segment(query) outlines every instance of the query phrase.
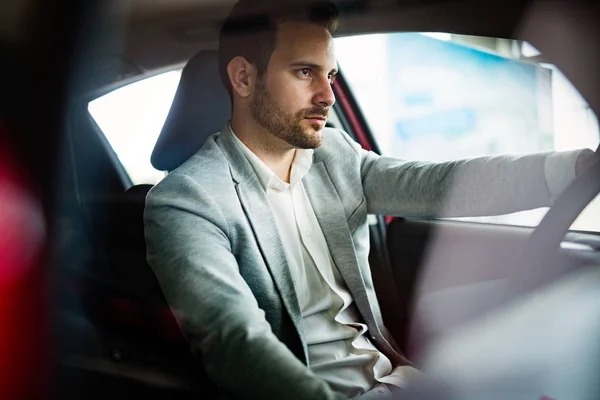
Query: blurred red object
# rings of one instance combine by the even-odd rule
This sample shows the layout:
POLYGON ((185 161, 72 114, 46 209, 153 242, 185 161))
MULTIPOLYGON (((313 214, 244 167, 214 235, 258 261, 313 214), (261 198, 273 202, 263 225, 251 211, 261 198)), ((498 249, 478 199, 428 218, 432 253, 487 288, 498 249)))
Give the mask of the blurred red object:
POLYGON ((20 166, 8 139, 8 129, 0 122, 0 399, 41 398, 48 390, 47 370, 47 352, 49 338, 47 334, 47 308, 45 273, 42 263, 46 237, 46 226, 43 212, 39 201, 28 184, 25 171, 20 166))

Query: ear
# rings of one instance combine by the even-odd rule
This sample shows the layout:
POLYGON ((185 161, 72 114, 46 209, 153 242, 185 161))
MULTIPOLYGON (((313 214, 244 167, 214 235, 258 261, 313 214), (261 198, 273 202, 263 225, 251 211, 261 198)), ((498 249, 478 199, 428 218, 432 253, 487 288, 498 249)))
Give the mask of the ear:
POLYGON ((232 87, 233 92, 243 98, 247 98, 252 92, 253 86, 255 81, 256 73, 256 68, 243 57, 237 56, 231 60, 227 66, 227 71, 232 87))

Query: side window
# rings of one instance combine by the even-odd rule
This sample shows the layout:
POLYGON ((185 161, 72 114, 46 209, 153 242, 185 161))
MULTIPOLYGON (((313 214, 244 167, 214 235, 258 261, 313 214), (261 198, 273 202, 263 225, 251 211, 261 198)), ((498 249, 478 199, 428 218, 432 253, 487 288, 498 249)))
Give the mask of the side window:
MULTIPOLYGON (((543 56, 527 43, 513 40, 434 33, 390 33, 336 38, 336 50, 340 67, 352 89, 383 154, 403 159, 440 161, 506 153, 527 153, 554 150, 569 150, 585 147, 596 149, 599 141, 598 119, 578 92, 554 65, 543 63, 543 56)), ((544 208, 502 216, 463 219, 473 221, 529 226, 536 226, 548 210, 544 208)), ((588 206, 572 228, 600 232, 600 204, 588 206)))
POLYGON ((124 86, 90 102, 88 106, 88 110, 106 137, 119 159, 134 184, 155 184, 165 176, 165 172, 154 169, 150 161, 150 157, 172 103, 182 70, 175 70, 158 75, 124 86))

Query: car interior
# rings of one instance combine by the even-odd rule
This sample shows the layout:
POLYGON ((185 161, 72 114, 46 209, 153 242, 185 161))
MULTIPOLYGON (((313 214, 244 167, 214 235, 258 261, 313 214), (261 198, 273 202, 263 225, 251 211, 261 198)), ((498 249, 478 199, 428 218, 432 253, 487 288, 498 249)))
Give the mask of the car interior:
MULTIPOLYGON (((191 351, 146 260, 143 221, 144 199, 152 185, 134 183, 87 107, 90 101, 127 84, 184 66, 173 102, 150 159, 155 169, 169 173, 195 153, 209 136, 220 131, 231 115, 230 99, 217 74, 218 27, 235 1, 133 0, 129 2, 91 2, 84 12, 66 104, 62 133, 58 140, 53 219, 52 299, 51 320, 55 354, 55 394, 57 398, 105 398, 109 396, 161 395, 167 398, 215 398, 215 389, 191 351)), ((371 251, 369 261, 385 323, 407 357, 440 380, 414 389, 406 398, 532 398, 597 398, 600 372, 599 322, 598 269, 600 262, 600 233, 570 230, 571 223, 600 192, 600 169, 593 167, 563 193, 537 228, 434 219, 409 219, 398 216, 370 216, 371 251), (545 391, 520 386, 526 378, 545 391), (546 365, 569 365, 569 375, 562 369, 546 369, 546 365), (523 372, 515 381, 505 378, 516 370, 523 372), (450 389, 444 379, 465 384, 450 389)), ((600 37, 597 8, 586 3, 543 0, 444 0, 340 0, 341 25, 338 36, 388 32, 445 32, 457 34, 525 40, 539 48, 543 58, 557 65, 586 99, 591 109, 600 113, 600 48, 593 38, 600 37)), ((334 88, 337 99, 329 125, 346 131, 366 149, 381 152, 342 70, 334 88)))

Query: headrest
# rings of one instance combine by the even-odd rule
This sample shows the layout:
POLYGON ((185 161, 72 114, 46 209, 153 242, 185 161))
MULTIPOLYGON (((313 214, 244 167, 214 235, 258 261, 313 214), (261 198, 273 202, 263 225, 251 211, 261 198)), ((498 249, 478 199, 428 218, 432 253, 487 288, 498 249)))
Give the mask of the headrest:
POLYGON ((151 163, 157 170, 172 171, 192 156, 195 152, 201 148, 209 136, 220 131, 231 116, 231 106, 229 94, 223 85, 218 70, 218 51, 200 51, 187 63, 182 72, 180 80, 172 105, 151 156, 151 163))

